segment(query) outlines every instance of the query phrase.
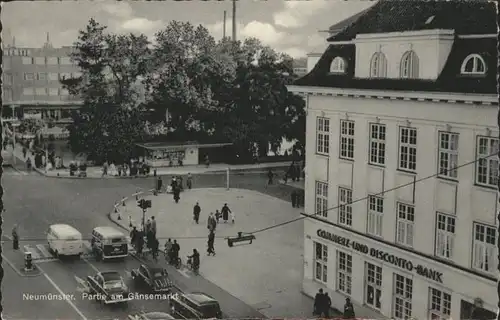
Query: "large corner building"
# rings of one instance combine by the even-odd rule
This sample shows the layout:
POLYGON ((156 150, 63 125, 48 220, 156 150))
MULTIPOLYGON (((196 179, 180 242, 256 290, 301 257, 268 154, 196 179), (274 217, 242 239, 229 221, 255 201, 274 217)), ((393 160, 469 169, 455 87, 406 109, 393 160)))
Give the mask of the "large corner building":
POLYGON ((328 38, 328 47, 307 74, 288 89, 306 96, 307 122, 304 246, 304 268, 303 291, 313 296, 320 287, 330 293, 334 308, 342 310, 347 296, 353 301, 357 317, 409 319, 494 319, 497 311, 497 227, 496 214, 499 201, 497 194, 498 173, 497 80, 497 39, 496 8, 493 2, 454 2, 387 1, 382 0, 350 21, 328 38))

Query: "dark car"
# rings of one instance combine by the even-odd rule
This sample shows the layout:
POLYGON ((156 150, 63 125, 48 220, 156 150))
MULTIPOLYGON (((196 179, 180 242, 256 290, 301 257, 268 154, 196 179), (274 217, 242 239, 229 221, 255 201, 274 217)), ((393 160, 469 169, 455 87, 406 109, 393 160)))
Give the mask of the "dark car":
POLYGON ((131 274, 132 278, 136 284, 145 285, 150 290, 154 292, 167 292, 171 291, 173 285, 171 280, 168 278, 168 274, 165 269, 160 267, 141 264, 139 268, 132 270, 131 274))
POLYGON ((186 319, 222 319, 222 313, 218 301, 206 294, 194 292, 195 293, 188 293, 176 295, 170 299, 171 314, 186 319))
POLYGON ((87 283, 91 300, 95 300, 103 302, 106 304, 125 303, 130 301, 128 288, 125 283, 125 282, 118 272, 114 271, 109 271, 105 272, 99 272, 94 276, 87 276, 87 283))
POLYGON ((130 315, 128 317, 129 320, 175 320, 175 318, 169 314, 164 312, 149 312, 147 313, 142 313, 130 315))

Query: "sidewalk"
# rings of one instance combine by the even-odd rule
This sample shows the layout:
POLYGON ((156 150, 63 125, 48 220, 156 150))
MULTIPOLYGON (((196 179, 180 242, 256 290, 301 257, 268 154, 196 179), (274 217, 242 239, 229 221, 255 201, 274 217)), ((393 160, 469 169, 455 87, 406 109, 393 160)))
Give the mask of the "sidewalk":
MULTIPOLYGON (((235 246, 230 248, 224 238, 228 236, 235 236, 238 231, 249 232, 300 217, 300 209, 292 208, 290 203, 255 191, 236 189, 208 188, 210 189, 195 189, 183 192, 179 203, 175 204, 171 195, 145 196, 152 201, 152 207, 146 214, 146 219, 154 215, 157 222, 157 235, 162 247, 167 238, 177 239, 181 247, 180 257, 185 261, 187 255, 191 253, 193 248, 197 248, 201 254, 201 275, 205 278, 269 317, 311 317, 312 300, 301 293, 303 265, 303 223, 299 222, 289 224, 264 232, 256 234, 256 240, 250 245, 235 246), (217 255, 209 258, 206 253, 208 231, 206 226, 208 214, 222 207, 227 202, 231 210, 235 212, 236 225, 220 223, 217 228, 215 246, 217 255), (192 221, 192 208, 197 201, 202 209, 199 226, 192 221)), ((130 217, 132 224, 139 226, 142 218, 142 210, 138 208, 135 198, 131 197, 124 207, 119 205, 121 220, 117 220, 117 213, 110 214, 112 220, 128 229, 130 217)))
MULTIPOLYGON (((289 166, 291 162, 274 162, 270 163, 238 165, 218 164, 212 164, 208 168, 204 165, 176 167, 165 167, 157 168, 157 175, 186 175, 190 173, 194 175, 206 173, 225 172, 229 168, 230 171, 243 171, 258 170, 265 171, 269 168, 285 168, 289 166)), ((47 171, 43 168, 34 168, 37 172, 48 177, 67 178, 79 178, 77 177, 70 177, 68 169, 56 169, 47 171)), ((87 178, 135 178, 129 176, 125 177, 109 176, 102 177, 102 167, 87 167, 87 178)), ((24 163, 26 159, 23 157, 21 145, 17 144, 14 153, 15 157, 24 163)), ((34 157, 29 150, 27 156, 31 158, 32 164, 34 164, 34 157)), ((153 169, 151 169, 150 177, 153 175, 153 169)), ((65 162, 66 167, 70 162, 65 162)), ((11 149, 9 146, 8 148, 9 152, 11 149)))

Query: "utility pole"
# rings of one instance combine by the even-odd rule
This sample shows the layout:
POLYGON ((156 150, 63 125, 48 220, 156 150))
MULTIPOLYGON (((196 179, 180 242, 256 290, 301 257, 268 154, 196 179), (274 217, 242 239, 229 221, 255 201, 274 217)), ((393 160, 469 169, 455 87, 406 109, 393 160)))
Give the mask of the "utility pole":
POLYGON ((235 41, 236 41, 236 0, 232 0, 232 40, 235 41))
POLYGON ((223 21, 223 39, 227 38, 226 37, 226 24, 227 12, 228 11, 224 10, 223 21))

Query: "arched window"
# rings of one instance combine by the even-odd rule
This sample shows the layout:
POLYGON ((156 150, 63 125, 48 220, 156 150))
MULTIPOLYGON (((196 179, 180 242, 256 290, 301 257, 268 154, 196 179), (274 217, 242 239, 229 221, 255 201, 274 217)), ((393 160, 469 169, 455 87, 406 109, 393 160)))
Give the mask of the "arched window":
POLYGON ((345 60, 341 57, 335 57, 332 62, 330 66, 330 73, 345 73, 346 65, 345 60))
POLYGON ((401 61, 400 70, 400 77, 402 78, 409 79, 413 79, 418 78, 419 68, 418 57, 414 51, 407 51, 407 52, 403 54, 401 61))
POLYGON ((477 75, 481 75, 486 73, 486 65, 484 60, 480 55, 476 54, 472 54, 468 56, 464 59, 464 60, 461 67, 461 73, 464 74, 477 75))
POLYGON ((382 52, 378 52, 373 55, 373 56, 371 60, 370 69, 370 77, 375 78, 381 78, 386 77, 387 71, 387 61, 385 56, 382 52))

